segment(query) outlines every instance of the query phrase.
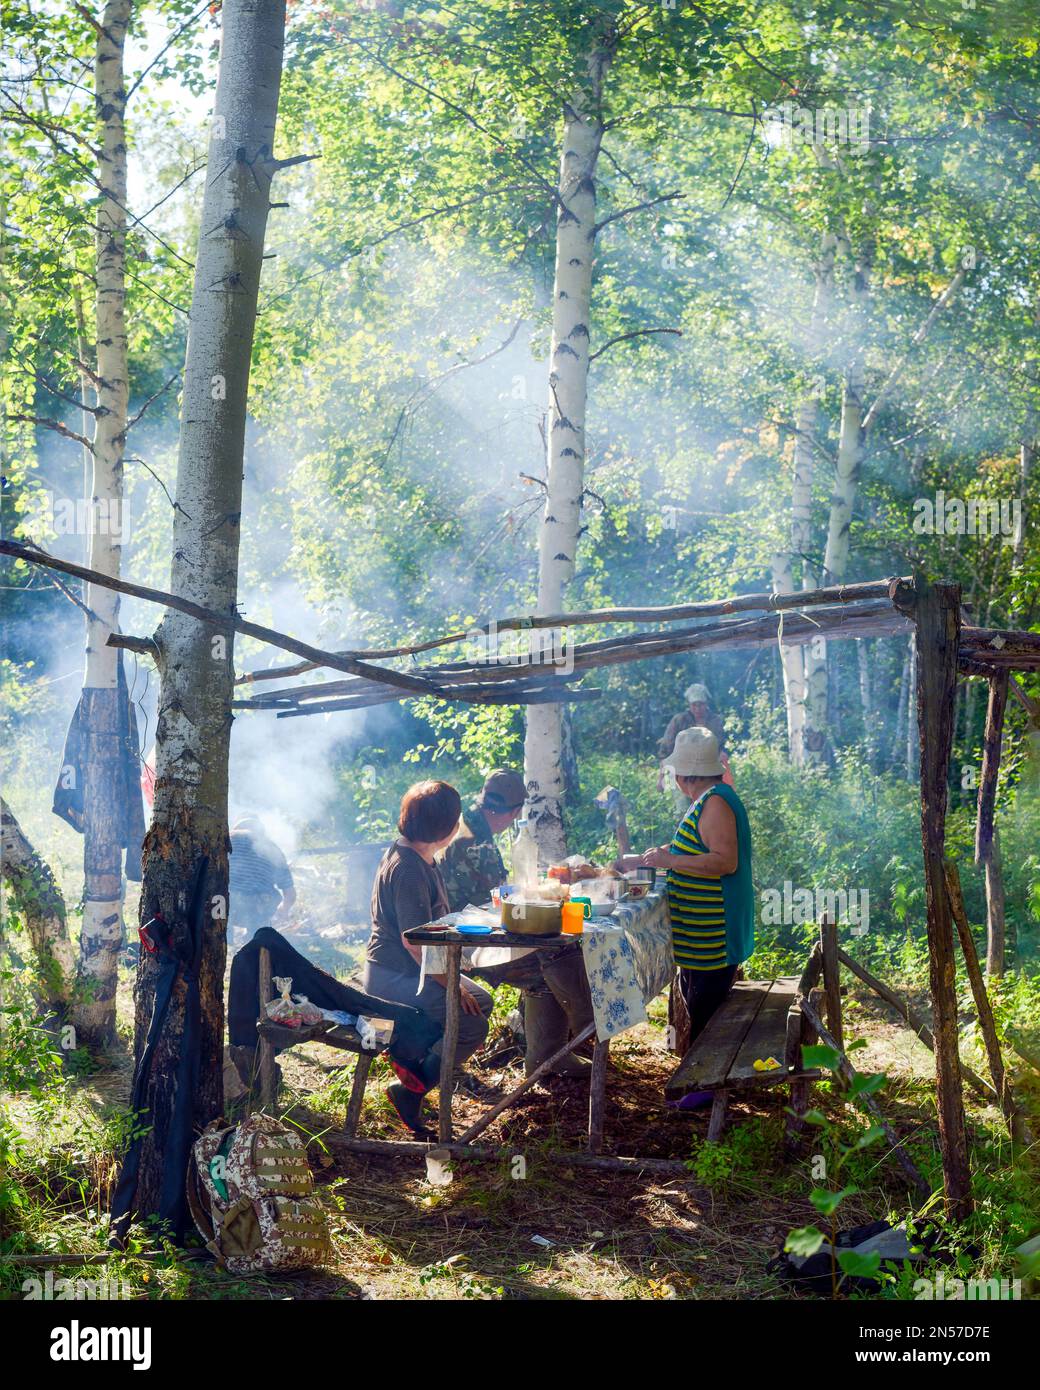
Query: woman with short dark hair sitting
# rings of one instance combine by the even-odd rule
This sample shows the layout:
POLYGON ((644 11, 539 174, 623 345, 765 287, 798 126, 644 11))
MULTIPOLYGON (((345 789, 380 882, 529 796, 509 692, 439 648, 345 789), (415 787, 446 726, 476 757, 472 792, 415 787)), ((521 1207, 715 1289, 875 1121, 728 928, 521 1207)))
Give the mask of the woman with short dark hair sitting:
MULTIPOLYGON (((409 1004, 431 1017, 443 1029, 446 1013, 445 975, 426 975, 422 990, 418 991, 422 948, 410 944, 402 933, 448 914, 449 906, 444 884, 434 858, 455 837, 461 814, 461 800, 456 789, 443 781, 423 781, 410 787, 401 801, 397 838, 382 857, 372 894, 372 931, 367 948, 362 988, 378 997, 409 1004)), ((435 1045, 426 1063, 415 1071, 393 1066, 400 1080, 386 1092, 402 1122, 418 1136, 430 1137, 421 1119, 421 1098, 439 1082, 440 1044, 435 1045)), ((493 996, 465 976, 461 982, 461 1007, 455 1065, 460 1065, 481 1046, 487 1035, 493 996)))

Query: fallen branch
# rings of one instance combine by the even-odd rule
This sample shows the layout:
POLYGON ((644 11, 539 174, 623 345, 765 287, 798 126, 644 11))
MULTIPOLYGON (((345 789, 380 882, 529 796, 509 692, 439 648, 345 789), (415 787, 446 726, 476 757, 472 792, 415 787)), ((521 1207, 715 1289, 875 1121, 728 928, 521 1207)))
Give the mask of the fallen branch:
POLYGON ((100 586, 186 613, 223 631, 236 631, 304 657, 319 664, 408 691, 414 695, 438 695, 438 687, 429 681, 321 650, 276 631, 247 621, 237 614, 223 614, 166 592, 114 578, 92 569, 59 559, 37 548, 0 538, 0 553, 33 564, 57 570, 100 586))
POLYGON ((994 1018, 966 911, 956 861, 946 858, 944 869, 947 891, 975 1004, 980 1030, 982 1034, 993 1084, 1013 1140, 1025 1147, 1033 1143, 1033 1137, 1025 1116, 1014 1099, 1010 1083, 1005 1070, 994 1018))
MULTIPOLYGON (((839 947, 838 959, 858 978, 894 1009, 930 1051, 934 1052, 934 1039, 929 1026, 911 1005, 839 947)), ((989 1103, 997 1103, 998 1097, 993 1086, 968 1067, 961 1061, 961 1070, 965 1079, 980 1098, 989 1103)))

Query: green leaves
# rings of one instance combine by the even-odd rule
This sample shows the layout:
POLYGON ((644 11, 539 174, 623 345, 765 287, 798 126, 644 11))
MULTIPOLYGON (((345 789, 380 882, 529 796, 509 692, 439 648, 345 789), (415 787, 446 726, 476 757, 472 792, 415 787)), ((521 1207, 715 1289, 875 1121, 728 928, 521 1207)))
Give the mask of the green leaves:
POLYGON ((825 1216, 833 1216, 844 1199, 848 1196, 854 1195, 860 1190, 853 1186, 847 1186, 838 1191, 816 1188, 810 1193, 810 1200, 815 1209, 825 1216))
POLYGON ((802 1046, 803 1066, 807 1069, 822 1068, 836 1072, 840 1067, 841 1055, 834 1049, 822 1044, 812 1044, 802 1046))
POLYGON ((883 1072, 873 1074, 858 1074, 849 1082, 848 1094, 851 1099, 875 1094, 882 1089, 886 1082, 887 1078, 883 1072))
POLYGON ((838 1263, 844 1274, 850 1277, 869 1278, 876 1278, 880 1272, 881 1257, 876 1251, 863 1254, 849 1250, 837 1250, 836 1255, 838 1263))
POLYGON ((785 1251, 796 1256, 807 1258, 815 1254, 823 1245, 826 1239, 824 1233, 814 1226, 807 1226, 790 1231, 784 1246, 785 1251))

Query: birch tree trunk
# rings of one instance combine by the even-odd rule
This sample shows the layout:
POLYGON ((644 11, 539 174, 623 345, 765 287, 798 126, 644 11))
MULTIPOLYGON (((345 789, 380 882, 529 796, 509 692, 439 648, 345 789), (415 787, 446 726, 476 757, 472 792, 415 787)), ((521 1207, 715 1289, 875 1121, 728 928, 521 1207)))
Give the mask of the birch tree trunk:
MULTIPOLYGON (((1035 465, 1038 449, 1038 416, 1037 399, 1038 373, 1036 361, 1028 361, 1025 367, 1027 382, 1027 398, 1019 454, 1019 487, 1018 491, 1019 509, 1015 519, 1013 546, 1014 568, 1021 569, 1024 560, 1025 536, 1027 526, 1026 511, 1030 481, 1035 465)), ((1040 328, 1040 310, 1034 316, 1034 328, 1040 328)))
MULTIPOLYGON (((549 386, 546 502, 539 536, 538 615, 561 611, 564 592, 574 573, 584 486, 585 432, 590 341, 589 329, 596 220, 596 172, 603 131, 601 104, 603 82, 613 54, 607 45, 597 45, 588 57, 586 78, 565 105, 559 181, 549 386)), ((566 852, 562 810, 564 791, 562 706, 548 704, 528 706, 525 746, 525 775, 528 797, 526 813, 543 861, 562 858, 566 852)))
POLYGON ((75 979, 73 948, 68 933, 64 898, 49 867, 34 849, 5 801, 0 797, 0 877, 4 890, 4 901, 0 909, 0 918, 6 931, 11 906, 23 916, 40 977, 38 992, 42 1004, 64 1015, 72 1001, 75 979))
MULTIPOLYGON (((272 176, 280 165, 272 156, 284 44, 285 0, 224 0, 219 73, 195 272, 181 418, 170 591, 213 609, 231 613, 236 605, 244 440, 250 363, 272 176)), ((227 800, 233 666, 232 633, 216 631, 191 617, 168 609, 155 635, 161 681, 156 738, 156 779, 152 822, 145 843, 141 922, 161 916, 180 955, 187 950, 186 894, 201 858, 209 860, 203 884, 204 915, 199 982, 201 1001, 197 1083, 192 1100, 194 1124, 202 1126, 222 1110, 223 981, 226 949, 228 855, 227 800)), ((139 1214, 156 1210, 177 1095, 177 1062, 185 1039, 185 986, 179 981, 147 1082, 146 1104, 152 1128, 144 1141, 135 1207, 139 1214)), ((136 987, 136 1055, 139 1060, 153 1004, 158 966, 143 952, 136 987)))
MULTIPOLYGON (((850 342, 843 382, 840 428, 833 491, 831 495, 822 585, 840 583, 847 574, 850 543, 851 520, 857 492, 864 445, 865 387, 863 365, 862 333, 865 327, 865 308, 869 294, 869 255, 861 254, 855 266, 849 332, 850 342)), ((815 759, 821 758, 826 747, 829 712, 826 641, 821 639, 806 646, 807 724, 805 737, 808 754, 815 759)))
POLYGON ((897 704, 895 729, 890 760, 893 767, 897 766, 903 755, 903 746, 909 705, 913 698, 913 690, 910 684, 911 650, 909 643, 903 661, 897 704))
POLYGON ((873 699, 871 675, 871 653, 866 639, 861 639, 856 643, 862 718, 863 716, 864 737, 869 768, 874 771, 876 748, 876 726, 873 707, 873 699))
MULTIPOLYGON (((96 206, 96 417, 92 444, 93 474, 89 515, 89 567, 109 576, 119 577, 123 528, 123 462, 128 406, 128 368, 125 317, 125 264, 127 165, 124 118, 125 104, 124 52, 132 0, 106 0, 95 50, 95 99, 101 139, 98 155, 98 179, 102 194, 96 206)), ((79 961, 80 997, 76 1015, 86 1043, 104 1046, 115 1037, 115 999, 118 957, 123 935, 122 908, 123 896, 121 814, 119 651, 106 645, 109 634, 118 630, 119 596, 114 590, 88 585, 85 600, 94 617, 87 616, 85 677, 80 712, 84 731, 83 760, 84 901, 79 961)))
MULTIPOLYGON (((814 579, 808 557, 811 545, 811 513, 816 437, 819 425, 819 403, 823 388, 822 376, 816 375, 796 411, 796 435, 794 447, 789 551, 778 554, 773 561, 773 591, 778 594, 794 592, 794 565, 801 561, 801 582, 803 591, 813 587, 814 579)), ((814 271, 815 287, 806 345, 807 364, 818 374, 832 307, 834 264, 837 239, 830 231, 822 239, 821 254, 814 271)), ((806 649, 802 646, 789 647, 780 644, 787 718, 789 755, 792 765, 801 765, 804 759, 804 737, 806 694, 806 649)))

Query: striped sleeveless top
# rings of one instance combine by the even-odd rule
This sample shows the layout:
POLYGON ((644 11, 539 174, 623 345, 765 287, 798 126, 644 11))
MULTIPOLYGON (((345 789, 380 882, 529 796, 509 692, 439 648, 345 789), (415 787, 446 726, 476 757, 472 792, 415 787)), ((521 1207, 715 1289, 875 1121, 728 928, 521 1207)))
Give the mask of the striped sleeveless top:
MULTIPOLYGON (((672 928, 674 958, 678 966, 697 971, 720 969, 727 964, 727 944, 726 919, 722 881, 718 878, 701 877, 669 868, 666 879, 667 896, 672 928)), ((698 822, 710 796, 706 794, 691 805, 676 831, 670 846, 672 853, 686 855, 707 854, 708 848, 698 831, 698 822)))

